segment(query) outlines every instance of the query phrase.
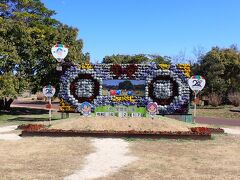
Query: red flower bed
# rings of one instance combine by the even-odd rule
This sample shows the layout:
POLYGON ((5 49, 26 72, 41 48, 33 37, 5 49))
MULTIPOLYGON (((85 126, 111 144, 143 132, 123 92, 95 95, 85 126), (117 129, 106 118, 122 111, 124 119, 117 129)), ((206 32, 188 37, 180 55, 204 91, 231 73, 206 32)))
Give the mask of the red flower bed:
POLYGON ((190 131, 197 133, 211 133, 210 129, 206 127, 193 127, 189 129, 192 130, 190 131))
POLYGON ((22 136, 35 136, 33 135, 40 136, 71 136, 92 137, 129 137, 150 138, 169 138, 176 139, 180 138, 201 139, 210 139, 211 135, 210 131, 193 132, 191 131, 137 131, 133 130, 129 131, 112 131, 104 130, 100 131, 90 130, 86 131, 74 130, 70 130, 52 129, 48 129, 34 130, 29 129, 22 131, 22 136))
POLYGON ((215 128, 201 127, 193 127, 189 129, 192 130, 190 131, 197 133, 224 133, 224 130, 220 128, 215 128))
POLYGON ((47 128, 43 125, 41 124, 21 124, 23 125, 19 125, 18 128, 19 129, 21 129, 27 131, 36 131, 47 128))

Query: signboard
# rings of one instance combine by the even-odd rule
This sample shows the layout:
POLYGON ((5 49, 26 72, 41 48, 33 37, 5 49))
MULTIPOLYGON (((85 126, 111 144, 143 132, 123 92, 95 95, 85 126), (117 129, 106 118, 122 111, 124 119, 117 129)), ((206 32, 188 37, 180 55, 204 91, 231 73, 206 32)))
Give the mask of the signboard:
POLYGON ((196 117, 196 103, 197 93, 201 91, 204 87, 206 83, 205 79, 201 76, 199 75, 195 75, 191 77, 188 81, 188 82, 190 89, 194 91, 194 103, 195 101, 194 106, 194 117, 196 117))
POLYGON ((53 86, 49 85, 48 85, 43 88, 43 92, 44 96, 48 97, 49 98, 53 97, 56 91, 56 90, 53 86))
POLYGON ((153 102, 149 102, 151 103, 148 103, 147 107, 147 111, 148 111, 150 115, 156 115, 158 111, 158 107, 157 103, 153 102))
POLYGON ((146 117, 146 109, 145 107, 129 106, 124 106, 120 105, 118 106, 100 106, 96 107, 94 111, 95 111, 96 116, 110 116, 127 117, 146 117))
POLYGON ((55 59, 59 62, 63 61, 65 57, 66 57, 68 53, 68 49, 66 45, 61 44, 57 44, 51 48, 52 55, 53 55, 55 59))
POLYGON ((51 101, 51 97, 53 97, 56 91, 56 90, 53 86, 49 85, 48 85, 43 88, 43 92, 44 96, 48 97, 49 103, 49 104, 45 107, 49 109, 49 124, 51 124, 51 119, 52 115, 51 110, 52 106, 51 101))
POLYGON ((92 106, 89 102, 83 102, 81 105, 81 113, 85 116, 87 116, 91 114, 91 110, 92 106))
POLYGON ((189 86, 191 90, 193 90, 195 93, 201 91, 204 87, 206 83, 205 79, 201 76, 199 75, 194 75, 196 76, 192 76, 188 81, 189 86))

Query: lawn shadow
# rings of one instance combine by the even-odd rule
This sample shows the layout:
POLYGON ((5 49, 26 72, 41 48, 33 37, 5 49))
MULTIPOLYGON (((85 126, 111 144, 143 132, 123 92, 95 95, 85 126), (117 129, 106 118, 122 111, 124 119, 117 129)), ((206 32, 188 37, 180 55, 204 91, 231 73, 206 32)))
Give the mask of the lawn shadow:
POLYGON ((42 118, 28 117, 17 117, 15 118, 7 120, 10 122, 15 121, 30 121, 34 122, 41 121, 46 121, 49 119, 47 118, 42 118))
MULTIPOLYGON (((22 121, 35 122, 44 121, 48 121, 49 120, 48 117, 44 118, 45 117, 38 117, 40 118, 34 117, 23 117, 25 116, 22 117, 21 116, 11 119, 7 120, 10 122, 17 121, 22 121)), ((52 118, 51 120, 53 121, 58 120, 60 119, 58 118, 52 118)))
MULTIPOLYGON (((26 104, 35 105, 45 105, 49 102, 47 101, 19 101, 21 102, 15 101, 14 104, 18 105, 19 104, 23 104, 28 105, 26 104)), ((53 104, 59 104, 59 102, 50 102, 53 104)))
POLYGON ((10 111, 1 111, 1 114, 6 115, 35 115, 48 114, 49 111, 48 110, 40 109, 27 108, 23 107, 12 107, 10 111))

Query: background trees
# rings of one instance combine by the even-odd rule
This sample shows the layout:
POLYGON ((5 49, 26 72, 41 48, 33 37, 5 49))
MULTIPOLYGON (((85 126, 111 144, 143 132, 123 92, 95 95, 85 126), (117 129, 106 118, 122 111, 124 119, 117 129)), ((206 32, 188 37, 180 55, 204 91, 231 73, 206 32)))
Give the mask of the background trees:
POLYGON ((205 95, 210 95, 210 96, 214 94, 222 98, 223 102, 227 102, 229 93, 233 93, 240 92, 240 53, 236 46, 232 46, 229 48, 224 48, 214 47, 208 52, 200 57, 197 63, 193 64, 192 69, 192 74, 199 74, 204 76, 206 80, 206 86, 203 91, 205 95))
POLYGON ((66 59, 67 62, 79 63, 87 60, 87 56, 81 52, 83 44, 81 39, 77 39, 78 30, 76 28, 70 27, 59 22, 51 17, 56 13, 53 11, 48 9, 42 4, 40 0, 1 0, 0 3, 0 109, 8 109, 7 104, 9 105, 18 94, 28 87, 34 92, 41 90, 43 86, 49 83, 53 85, 57 85, 58 79, 58 75, 56 69, 57 63, 52 56, 50 50, 53 45, 59 42, 63 43, 70 47, 69 49, 69 53, 66 59))
POLYGON ((119 63, 126 64, 138 64, 150 62, 154 62, 158 64, 163 63, 170 64, 171 62, 171 58, 167 56, 161 57, 163 56, 157 55, 148 55, 144 54, 130 55, 121 55, 117 54, 119 55, 105 56, 103 59, 102 63, 108 63, 121 64, 119 63))

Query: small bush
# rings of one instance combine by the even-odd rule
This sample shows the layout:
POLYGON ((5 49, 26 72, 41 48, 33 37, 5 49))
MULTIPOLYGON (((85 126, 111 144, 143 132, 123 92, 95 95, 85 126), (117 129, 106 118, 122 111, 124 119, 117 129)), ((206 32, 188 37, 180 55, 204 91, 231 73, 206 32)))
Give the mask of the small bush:
POLYGON ((221 103, 222 97, 219 95, 215 93, 211 93, 213 94, 210 94, 209 99, 209 104, 215 107, 219 106, 221 103))
POLYGON ((232 104, 232 105, 236 106, 236 107, 240 105, 240 92, 233 92, 228 94, 228 98, 232 104))

